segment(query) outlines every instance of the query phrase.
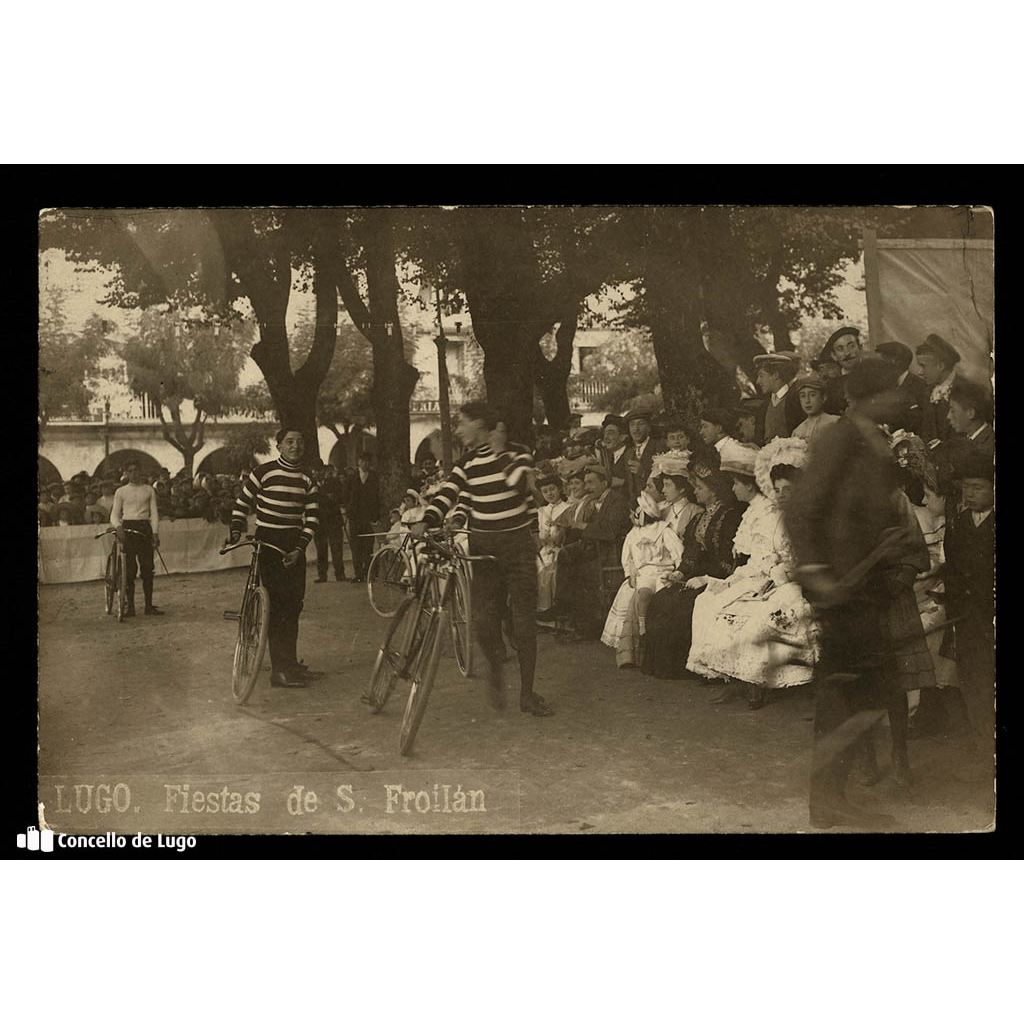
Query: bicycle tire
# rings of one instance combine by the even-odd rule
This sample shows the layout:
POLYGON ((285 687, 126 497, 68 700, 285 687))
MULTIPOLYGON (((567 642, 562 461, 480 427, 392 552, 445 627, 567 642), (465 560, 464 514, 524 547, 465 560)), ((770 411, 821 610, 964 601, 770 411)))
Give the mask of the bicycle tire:
POLYGON ((118 584, 117 611, 117 621, 122 622, 126 620, 128 608, 127 577, 127 561, 122 550, 118 545, 116 560, 117 564, 116 573, 118 584))
POLYGON ((248 592, 243 600, 243 605, 239 620, 239 629, 232 672, 232 693, 237 705, 244 705, 254 690, 267 645, 270 603, 269 593, 265 587, 261 586, 248 592))
POLYGON ((431 617, 425 629, 424 639, 418 654, 416 667, 412 675, 412 683, 404 714, 400 733, 399 748, 401 756, 408 756, 411 751, 424 715, 434 681, 446 627, 447 611, 435 608, 430 609, 431 617))
POLYGON ((370 706, 373 713, 380 713, 394 689, 404 667, 415 634, 407 617, 416 606, 415 598, 407 597, 393 616, 384 639, 378 651, 368 687, 361 699, 370 706), (404 634, 400 632, 404 626, 406 630, 404 634))
POLYGON ((410 596, 415 587, 414 573, 408 561, 401 552, 385 545, 373 554, 367 569, 366 584, 370 603, 376 613, 385 618, 393 618, 404 599, 410 596))
POLYGON ((116 569, 113 549, 108 555, 105 563, 104 580, 105 614, 109 615, 113 612, 115 596, 117 588, 116 583, 116 569))
POLYGON ((469 677, 472 671, 473 653, 472 618, 472 596, 469 577, 461 567, 456 570, 452 586, 450 625, 454 655, 459 670, 463 677, 469 677))

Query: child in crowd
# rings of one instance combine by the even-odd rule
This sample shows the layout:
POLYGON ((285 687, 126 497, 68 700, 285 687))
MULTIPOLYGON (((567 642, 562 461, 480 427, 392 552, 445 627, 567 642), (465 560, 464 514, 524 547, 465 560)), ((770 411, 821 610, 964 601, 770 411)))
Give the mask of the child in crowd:
POLYGON ((555 475, 539 480, 539 489, 546 503, 538 509, 537 565, 538 581, 538 601, 537 605, 538 619, 550 619, 555 591, 555 581, 558 551, 564 541, 565 529, 556 524, 556 520, 571 507, 565 497, 561 479, 555 475))
POLYGON ((827 386, 825 380, 817 374, 813 373, 797 377, 792 386, 796 389, 802 409, 806 418, 794 428, 792 436, 803 439, 809 443, 825 426, 838 421, 838 416, 823 412, 827 394, 827 386))

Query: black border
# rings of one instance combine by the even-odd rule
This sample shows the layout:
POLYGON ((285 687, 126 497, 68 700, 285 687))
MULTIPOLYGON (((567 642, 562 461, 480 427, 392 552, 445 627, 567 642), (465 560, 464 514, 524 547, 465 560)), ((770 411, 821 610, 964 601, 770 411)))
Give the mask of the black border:
MULTIPOLYGON (((35 467, 21 438, 23 424, 35 423, 34 393, 27 383, 35 354, 39 210, 50 207, 419 205, 454 204, 690 205, 697 204, 854 206, 965 203, 989 206, 995 211, 999 241, 1015 239, 1019 207, 1009 182, 1020 180, 1020 168, 971 165, 744 165, 646 166, 620 165, 486 165, 358 166, 53 165, 8 167, 9 188, 7 294, 14 317, 8 320, 8 402, 12 404, 13 480, 34 479, 35 467)), ((203 836, 195 853, 75 850, 74 859, 288 858, 293 859, 414 856, 420 858, 540 857, 575 858, 637 857, 822 858, 1003 858, 1018 853, 1009 846, 1019 818, 1016 742, 1019 700, 1005 641, 997 650, 997 676, 1009 680, 1000 690, 998 827, 992 833, 976 835, 844 835, 837 842, 830 833, 802 835, 660 835, 639 846, 634 835, 591 835, 576 842, 567 835, 464 836, 337 836, 203 836)), ((8 535, 8 694, 14 696, 6 720, 9 773, 3 801, 8 860, 32 856, 15 849, 13 835, 36 820, 36 701, 35 652, 27 644, 36 634, 35 602, 20 601, 21 581, 35 578, 34 547, 12 530, 8 535)), ((996 324, 1011 322, 999 316, 1015 283, 1015 244, 1001 245, 996 265, 996 324)), ((1004 620, 1010 628, 1015 620, 1012 519, 1004 516, 1007 537, 998 549, 1003 556, 1004 620)), ((1015 420, 1012 404, 999 424, 1004 451, 1013 452, 1015 420)), ((1008 334, 999 354, 1010 363, 1006 381, 1015 381, 1016 341, 1008 334)), ((15 495, 11 522, 33 524, 15 495)), ((1002 503, 1012 502, 1012 479, 1007 477, 1002 503)))

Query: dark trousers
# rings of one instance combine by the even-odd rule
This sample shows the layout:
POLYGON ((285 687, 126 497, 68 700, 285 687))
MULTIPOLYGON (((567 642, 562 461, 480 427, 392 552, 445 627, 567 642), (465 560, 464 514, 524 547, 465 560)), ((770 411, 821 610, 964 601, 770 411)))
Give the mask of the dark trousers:
POLYGON ((124 555, 126 563, 128 585, 127 592, 129 602, 134 603, 134 582, 137 570, 142 577, 145 602, 147 607, 152 605, 154 566, 154 554, 151 525, 149 521, 130 521, 126 520, 122 523, 126 530, 137 531, 145 536, 127 532, 124 535, 124 555))
POLYGON ((474 555, 494 555, 498 561, 474 562, 472 572, 473 627, 487 663, 489 678, 500 677, 504 646, 502 635, 502 622, 510 605, 520 670, 521 699, 532 694, 536 660, 536 614, 537 596, 536 547, 528 527, 503 533, 474 532, 470 536, 470 553, 474 555))
POLYGON ((971 727, 977 738, 979 753, 990 759, 995 753, 994 731, 995 727, 995 683, 994 638, 991 627, 991 620, 969 617, 964 623, 957 625, 957 666, 960 689, 971 727))
MULTIPOLYGON (((268 626, 268 641, 272 670, 286 672, 294 669, 297 663, 297 642, 299 619, 303 606, 306 581, 305 551, 295 566, 287 569, 282 563, 282 556, 278 551, 264 548, 260 550, 259 562, 261 579, 268 591, 270 599, 270 614, 268 626)), ((257 527, 256 536, 287 551, 297 546, 297 531, 266 530, 257 527)))
POLYGON ((335 579, 345 579, 343 536, 344 524, 342 518, 326 520, 317 531, 315 535, 317 572, 319 578, 326 579, 328 567, 328 547, 334 567, 335 579))
POLYGON ((369 522, 354 522, 350 520, 350 543, 352 550, 354 577, 358 579, 365 579, 373 551, 374 538, 369 536, 365 537, 359 535, 373 532, 373 525, 369 522))
MULTIPOLYGON (((815 672, 814 736, 817 745, 839 735, 836 731, 861 711, 888 709, 893 702, 889 693, 893 686, 889 672, 888 638, 884 626, 886 599, 879 591, 866 588, 842 606, 822 612, 821 616, 822 636, 822 654, 815 672)), ((812 780, 811 801, 839 799, 855 757, 874 755, 870 732, 847 736, 840 748, 832 752, 827 763, 817 764, 812 780)))

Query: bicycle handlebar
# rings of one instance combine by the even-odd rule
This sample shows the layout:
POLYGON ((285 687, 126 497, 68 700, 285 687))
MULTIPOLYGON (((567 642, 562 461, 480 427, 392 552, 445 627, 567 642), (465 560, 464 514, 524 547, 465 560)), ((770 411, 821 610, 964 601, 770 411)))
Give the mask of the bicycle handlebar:
POLYGON ((224 555, 231 551, 244 546, 261 547, 266 547, 279 552, 282 556, 286 556, 290 553, 266 541, 252 539, 250 538, 238 542, 234 544, 230 544, 220 549, 219 554, 224 555))
MULTIPOLYGON (((118 529, 117 527, 111 527, 99 534, 95 535, 94 539, 101 539, 101 538, 111 534, 116 534, 118 529)), ((140 536, 145 536, 145 534, 127 527, 120 527, 126 533, 131 533, 140 536)))
POLYGON ((450 560, 454 558, 469 562, 478 561, 498 561, 495 555, 466 555, 453 547, 449 548, 438 543, 435 538, 448 532, 443 530, 439 530, 432 533, 428 532, 424 533, 421 539, 426 541, 430 546, 450 560))

